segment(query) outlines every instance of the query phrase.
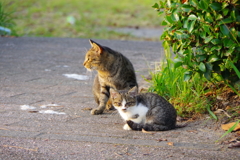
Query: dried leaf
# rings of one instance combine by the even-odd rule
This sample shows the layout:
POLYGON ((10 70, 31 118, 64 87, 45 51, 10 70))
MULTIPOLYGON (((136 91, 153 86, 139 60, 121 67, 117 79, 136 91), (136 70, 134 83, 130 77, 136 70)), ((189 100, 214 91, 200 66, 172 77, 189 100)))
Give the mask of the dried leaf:
POLYGON ((142 128, 142 132, 145 133, 151 134, 155 134, 155 133, 147 131, 143 129, 142 128))
POLYGON ((229 110, 232 108, 229 106, 228 106, 224 109, 229 110))
MULTIPOLYGON (((221 128, 224 130, 228 130, 236 124, 236 122, 231 122, 233 123, 223 124, 222 123, 221 128)), ((240 124, 238 124, 234 129, 233 131, 235 131, 240 130, 240 124)))
POLYGON ((160 142, 163 141, 167 141, 167 139, 159 139, 156 141, 160 142))
POLYGON ((174 146, 174 144, 175 143, 171 142, 166 143, 171 146, 174 146))
POLYGON ((40 111, 27 111, 30 113, 38 113, 40 111))

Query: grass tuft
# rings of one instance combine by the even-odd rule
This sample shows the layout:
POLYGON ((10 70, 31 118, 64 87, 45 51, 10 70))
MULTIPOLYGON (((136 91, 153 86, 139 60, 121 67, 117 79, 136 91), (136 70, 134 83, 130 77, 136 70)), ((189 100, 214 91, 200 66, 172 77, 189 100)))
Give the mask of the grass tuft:
POLYGON ((174 67, 174 63, 172 59, 171 58, 167 58, 166 60, 161 63, 159 69, 158 67, 154 73, 152 73, 152 75, 151 86, 149 90, 149 91, 154 92, 162 96, 168 100, 173 104, 177 111, 179 116, 189 117, 193 115, 191 114, 205 113, 207 110, 207 106, 211 105, 209 101, 204 95, 206 91, 206 80, 198 75, 200 74, 195 74, 192 79, 188 81, 184 81, 184 74, 186 71, 186 69, 180 67, 176 68, 174 67))

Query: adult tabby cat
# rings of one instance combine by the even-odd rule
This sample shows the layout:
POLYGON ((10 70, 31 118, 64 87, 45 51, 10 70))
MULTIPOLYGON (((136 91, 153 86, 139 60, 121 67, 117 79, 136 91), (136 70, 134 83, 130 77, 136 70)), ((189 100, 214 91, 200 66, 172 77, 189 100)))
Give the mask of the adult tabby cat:
POLYGON ((112 88, 118 90, 129 89, 134 86, 138 86, 137 84, 135 72, 132 64, 124 55, 105 46, 103 46, 91 40, 89 40, 92 48, 86 53, 85 60, 83 64, 86 69, 91 70, 97 70, 97 74, 94 80, 93 88, 93 92, 95 99, 96 103, 99 104, 97 108, 91 110, 91 114, 95 115, 103 113, 103 112, 107 105, 108 110, 112 106, 108 96, 110 96, 109 89, 112 88), (107 104, 108 101, 108 106, 107 104))
POLYGON ((152 93, 144 93, 138 94, 136 89, 138 88, 134 87, 130 90, 118 91, 110 88, 110 92, 113 106, 117 109, 121 116, 126 122, 123 128, 125 130, 141 130, 143 129, 147 131, 161 131, 173 129, 176 127, 176 116, 177 116, 175 108, 167 101, 159 95, 152 93))

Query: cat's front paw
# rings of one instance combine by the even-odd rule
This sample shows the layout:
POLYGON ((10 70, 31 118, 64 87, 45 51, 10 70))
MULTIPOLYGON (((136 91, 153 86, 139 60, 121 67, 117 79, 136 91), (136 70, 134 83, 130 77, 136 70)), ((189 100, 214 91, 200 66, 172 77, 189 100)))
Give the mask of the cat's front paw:
POLYGON ((91 110, 91 114, 94 115, 102 114, 103 112, 103 110, 98 110, 100 109, 96 108, 91 110))
POLYGON ((125 124, 123 127, 124 130, 132 130, 129 126, 128 124, 125 124))

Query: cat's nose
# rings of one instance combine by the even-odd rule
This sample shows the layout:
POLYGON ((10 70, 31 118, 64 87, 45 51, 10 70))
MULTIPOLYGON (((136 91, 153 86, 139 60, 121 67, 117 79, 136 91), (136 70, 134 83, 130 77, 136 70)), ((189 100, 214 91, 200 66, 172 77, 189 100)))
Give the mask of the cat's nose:
POLYGON ((122 107, 122 111, 126 111, 128 109, 126 107, 122 107))
POLYGON ((123 112, 126 112, 128 110, 126 109, 122 109, 123 112))

